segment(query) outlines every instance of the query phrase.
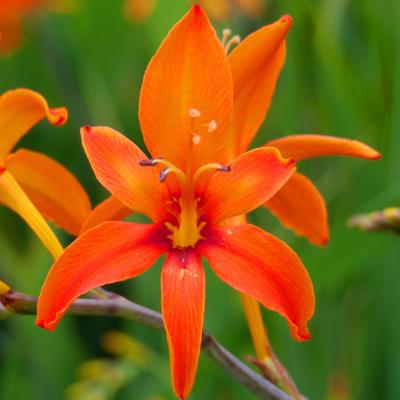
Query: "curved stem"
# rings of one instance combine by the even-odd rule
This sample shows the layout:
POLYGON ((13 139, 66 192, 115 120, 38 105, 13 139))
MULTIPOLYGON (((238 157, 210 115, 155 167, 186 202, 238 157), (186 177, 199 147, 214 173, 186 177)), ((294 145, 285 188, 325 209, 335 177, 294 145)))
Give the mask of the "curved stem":
MULTIPOLYGON (((255 372, 226 349, 209 333, 204 332, 203 337, 202 348, 205 353, 228 373, 239 382, 261 399, 272 400, 291 400, 290 396, 281 390, 272 383, 255 372)), ((106 292, 108 295, 108 299, 80 299, 76 300, 69 310, 69 314, 82 315, 90 315, 119 317, 129 319, 159 330, 164 330, 162 318, 160 313, 134 303, 114 293, 106 292)), ((36 314, 36 310, 37 298, 20 293, 10 291, 0 297, 0 306, 2 305, 10 312, 19 314, 32 315, 36 314)))

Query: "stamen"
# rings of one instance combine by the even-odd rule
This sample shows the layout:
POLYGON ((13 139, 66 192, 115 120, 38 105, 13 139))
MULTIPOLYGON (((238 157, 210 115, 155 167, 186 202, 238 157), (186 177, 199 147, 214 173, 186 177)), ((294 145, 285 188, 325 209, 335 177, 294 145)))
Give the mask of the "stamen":
POLYGON ((197 109, 196 108, 192 108, 190 109, 189 110, 189 116, 192 118, 197 118, 201 116, 201 112, 197 109))
POLYGON ((162 184, 165 180, 167 176, 171 171, 172 170, 168 167, 165 168, 160 171, 159 179, 162 184))
POLYGON ((241 42, 241 39, 239 35, 235 35, 228 41, 224 47, 226 55, 227 54, 228 54, 232 46, 237 45, 241 42))
POLYGON ((205 172, 213 169, 219 171, 224 172, 228 172, 232 171, 230 166, 225 166, 218 163, 210 163, 204 165, 197 170, 194 175, 192 183, 193 187, 195 187, 201 175, 205 172))
POLYGON ((227 28, 224 28, 222 32, 222 37, 221 42, 223 47, 225 48, 226 44, 226 43, 228 39, 231 35, 232 33, 231 29, 227 28))
POLYGON ((152 167, 156 165, 162 158, 160 157, 159 157, 152 159, 148 159, 139 161, 139 165, 143 166, 147 166, 152 167))
POLYGON ((200 144, 201 140, 201 136, 199 134, 193 133, 192 136, 192 140, 193 144, 198 145, 200 144))
POLYGON ((160 157, 158 158, 143 160, 139 161, 139 165, 146 167, 153 167, 157 165, 162 165, 166 167, 160 173, 160 182, 164 182, 166 178, 169 173, 174 173, 178 179, 183 190, 188 187, 188 181, 186 176, 182 170, 176 167, 168 161, 164 160, 160 157))
POLYGON ((225 172, 229 172, 231 171, 231 167, 227 165, 226 166, 220 165, 220 168, 219 166, 218 171, 225 172))
POLYGON ((214 132, 217 128, 217 126, 218 126, 216 121, 215 120, 211 120, 208 125, 208 132, 210 133, 214 132))

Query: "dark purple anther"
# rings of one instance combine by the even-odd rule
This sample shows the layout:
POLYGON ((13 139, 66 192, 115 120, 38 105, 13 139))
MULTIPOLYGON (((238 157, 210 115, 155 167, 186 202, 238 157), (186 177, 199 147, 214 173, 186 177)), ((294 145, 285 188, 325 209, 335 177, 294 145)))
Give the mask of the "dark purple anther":
POLYGON ((163 159, 160 157, 156 157, 158 158, 151 159, 147 159, 139 161, 139 165, 144 166, 153 166, 157 165, 157 161, 163 159))
POLYGON ((218 169, 219 171, 224 172, 229 172, 231 171, 231 167, 229 166, 225 166, 221 165, 218 169))
POLYGON ((170 168, 167 167, 167 168, 162 169, 160 172, 159 178, 160 182, 164 182, 167 176, 170 171, 170 168))

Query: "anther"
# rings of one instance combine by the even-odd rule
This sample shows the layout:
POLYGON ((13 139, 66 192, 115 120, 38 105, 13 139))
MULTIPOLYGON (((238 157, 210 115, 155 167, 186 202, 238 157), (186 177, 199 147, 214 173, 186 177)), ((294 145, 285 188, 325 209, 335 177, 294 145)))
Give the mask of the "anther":
POLYGON ((144 166, 149 166, 153 167, 153 166, 157 165, 157 163, 163 158, 159 157, 157 158, 151 159, 147 159, 139 161, 139 165, 144 166))
POLYGON ((227 165, 226 166, 222 165, 220 165, 217 169, 218 171, 225 172, 229 172, 231 171, 231 167, 227 165))
POLYGON ((208 132, 210 133, 214 132, 217 128, 217 122, 215 120, 211 120, 208 125, 208 132))
POLYGON ((166 179, 168 174, 170 173, 171 169, 168 167, 165 168, 160 171, 159 179, 162 184, 166 179))
POLYGON ((231 35, 232 33, 231 29, 227 28, 224 28, 222 32, 222 37, 221 42, 223 46, 224 48, 228 39, 231 35))
POLYGON ((201 112, 198 109, 194 108, 190 108, 189 111, 189 116, 192 118, 197 118, 201 116, 201 112))

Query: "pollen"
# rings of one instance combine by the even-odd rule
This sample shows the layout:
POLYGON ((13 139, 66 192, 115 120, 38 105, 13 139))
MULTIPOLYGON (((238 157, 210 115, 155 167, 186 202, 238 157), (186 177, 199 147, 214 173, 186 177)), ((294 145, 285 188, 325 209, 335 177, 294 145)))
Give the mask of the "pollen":
POLYGON ((198 109, 194 108, 190 108, 188 113, 191 118, 196 118, 201 117, 201 113, 198 109))
POLYGON ((201 141, 201 136, 198 134, 194 133, 192 136, 192 141, 194 145, 199 145, 201 141))
POLYGON ((208 132, 210 133, 214 132, 217 128, 218 125, 216 121, 215 120, 211 120, 208 125, 208 132))

